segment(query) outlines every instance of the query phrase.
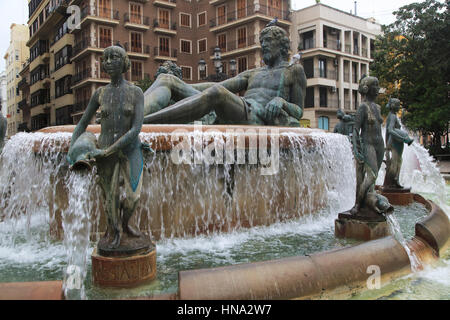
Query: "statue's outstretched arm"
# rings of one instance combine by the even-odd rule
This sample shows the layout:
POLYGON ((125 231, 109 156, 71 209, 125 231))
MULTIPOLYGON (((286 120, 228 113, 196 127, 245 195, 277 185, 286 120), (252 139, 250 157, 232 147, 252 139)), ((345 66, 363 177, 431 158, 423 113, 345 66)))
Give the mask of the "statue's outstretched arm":
POLYGON ((70 148, 74 144, 80 135, 84 133, 91 120, 94 116, 96 112, 99 107, 98 96, 99 98, 99 93, 102 88, 98 88, 95 92, 91 98, 87 107, 84 113, 76 127, 72 135, 70 148))
POLYGON ((134 87, 135 101, 136 105, 135 106, 134 118, 133 119, 132 126, 128 132, 121 137, 113 144, 105 150, 105 156, 108 156, 122 149, 134 141, 138 136, 142 128, 144 115, 144 96, 142 90, 138 87, 134 87))
POLYGON ((234 77, 230 78, 218 83, 216 82, 207 82, 195 84, 192 85, 193 88, 200 91, 203 91, 215 85, 219 84, 226 88, 228 90, 234 93, 235 93, 246 90, 247 88, 248 82, 248 78, 251 72, 251 70, 244 72, 234 77))

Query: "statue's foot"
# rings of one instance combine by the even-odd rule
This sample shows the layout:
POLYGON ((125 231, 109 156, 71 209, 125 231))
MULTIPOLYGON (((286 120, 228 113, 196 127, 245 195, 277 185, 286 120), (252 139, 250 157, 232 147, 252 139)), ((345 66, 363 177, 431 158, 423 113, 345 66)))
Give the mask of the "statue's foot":
POLYGON ((137 238, 142 236, 142 233, 139 231, 127 225, 125 226, 123 226, 123 228, 124 232, 128 235, 132 237, 136 237, 137 238))
POLYGON ((121 239, 120 232, 115 232, 114 235, 113 241, 111 243, 111 248, 113 249, 117 249, 120 245, 121 239))
POLYGON ((356 204, 350 211, 350 214, 355 215, 357 215, 359 211, 359 205, 356 204))

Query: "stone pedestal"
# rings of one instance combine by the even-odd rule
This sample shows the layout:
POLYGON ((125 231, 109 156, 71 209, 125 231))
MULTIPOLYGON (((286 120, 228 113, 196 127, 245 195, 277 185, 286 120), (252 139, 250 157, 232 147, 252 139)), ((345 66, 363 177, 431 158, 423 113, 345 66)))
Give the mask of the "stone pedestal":
POLYGON ((414 202, 414 194, 410 193, 410 188, 406 189, 400 188, 392 188, 382 187, 381 190, 381 194, 387 198, 392 205, 406 206, 414 202))
POLYGON ((105 287, 135 287, 155 279, 156 275, 156 249, 154 245, 147 251, 136 255, 121 257, 107 257, 99 255, 96 248, 92 255, 92 276, 94 285, 105 287))
POLYGON ((387 221, 385 220, 383 216, 375 217, 365 217, 351 214, 347 212, 338 215, 338 219, 335 220, 335 236, 338 238, 351 238, 351 239, 367 241, 381 238, 385 237, 389 235, 389 229, 387 221))

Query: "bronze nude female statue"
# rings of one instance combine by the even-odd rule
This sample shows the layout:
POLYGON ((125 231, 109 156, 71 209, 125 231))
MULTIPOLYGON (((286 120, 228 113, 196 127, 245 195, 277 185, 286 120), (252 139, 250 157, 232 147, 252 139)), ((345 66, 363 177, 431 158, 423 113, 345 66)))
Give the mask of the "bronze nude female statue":
POLYGON ((144 98, 142 90, 138 87, 124 79, 123 74, 129 70, 130 62, 125 50, 119 46, 112 46, 104 49, 102 67, 111 77, 111 83, 103 87, 98 88, 93 95, 81 119, 73 133, 68 158, 72 166, 80 157, 75 152, 84 148, 77 148, 78 139, 82 143, 83 138, 79 139, 100 107, 100 114, 101 132, 95 149, 84 153, 84 160, 93 161, 97 167, 97 171, 100 186, 103 191, 104 201, 107 218, 107 230, 105 236, 99 241, 98 250, 100 255, 115 255, 137 253, 148 249, 151 244, 150 239, 139 231, 132 228, 128 223, 138 204, 142 184, 143 162, 142 144, 139 137, 143 122, 144 98))
POLYGON ((401 130, 401 125, 396 113, 400 110, 400 100, 394 98, 389 100, 389 102, 387 106, 390 111, 386 124, 386 132, 385 136, 386 144, 386 172, 383 189, 404 189, 400 184, 399 179, 400 171, 402 163, 402 156, 405 143, 411 145, 414 140, 408 136, 408 135, 405 131, 401 130))
POLYGON ((355 124, 352 137, 353 141, 354 152, 356 160, 356 175, 357 179, 356 194, 356 203, 350 212, 354 215, 367 216, 371 216, 393 211, 393 207, 391 206, 386 198, 376 193, 375 188, 375 184, 384 156, 384 143, 381 128, 383 121, 380 111, 381 107, 374 102, 379 92, 379 83, 377 78, 368 76, 361 79, 359 89, 363 99, 356 113, 355 124))

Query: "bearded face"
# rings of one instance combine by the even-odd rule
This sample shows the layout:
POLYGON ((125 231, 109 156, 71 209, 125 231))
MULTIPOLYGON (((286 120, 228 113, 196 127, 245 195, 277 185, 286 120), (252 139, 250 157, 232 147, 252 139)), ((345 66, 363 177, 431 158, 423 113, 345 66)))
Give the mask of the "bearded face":
POLYGON ((280 55, 281 51, 281 49, 279 41, 274 37, 272 33, 267 33, 261 40, 262 53, 264 62, 267 65, 272 65, 280 55))

